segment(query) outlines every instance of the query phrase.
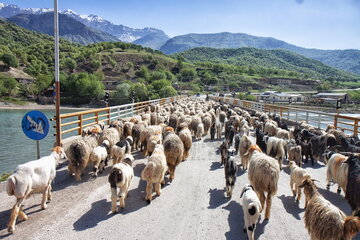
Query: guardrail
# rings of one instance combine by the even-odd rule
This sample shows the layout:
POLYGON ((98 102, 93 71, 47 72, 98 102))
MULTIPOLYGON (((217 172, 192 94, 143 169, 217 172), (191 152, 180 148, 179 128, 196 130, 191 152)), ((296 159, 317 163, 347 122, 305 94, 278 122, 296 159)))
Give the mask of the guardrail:
POLYGON ((359 135, 359 126, 360 118, 337 114, 327 113, 322 112, 318 111, 311 111, 297 108, 293 108, 257 102, 236 99, 234 98, 210 96, 208 96, 212 99, 216 101, 221 101, 227 103, 246 109, 261 111, 268 113, 274 113, 279 115, 280 117, 290 121, 300 122, 303 121, 313 126, 317 127, 321 129, 326 129, 328 124, 332 124, 337 129, 341 129, 348 133, 355 135, 359 135))
MULTIPOLYGON (((140 113, 145 110, 145 108, 151 104, 158 104, 163 105, 163 104, 172 102, 186 97, 187 96, 175 96, 177 97, 166 98, 128 104, 110 107, 94 109, 64 114, 60 114, 60 126, 54 125, 54 128, 60 127, 60 140, 64 134, 71 133, 76 133, 76 135, 81 135, 83 129, 89 126, 94 125, 98 123, 105 122, 108 124, 113 120, 121 118, 126 118, 140 113)), ((56 116, 51 120, 56 120, 56 116)), ((56 136, 56 133, 53 135, 56 136)))

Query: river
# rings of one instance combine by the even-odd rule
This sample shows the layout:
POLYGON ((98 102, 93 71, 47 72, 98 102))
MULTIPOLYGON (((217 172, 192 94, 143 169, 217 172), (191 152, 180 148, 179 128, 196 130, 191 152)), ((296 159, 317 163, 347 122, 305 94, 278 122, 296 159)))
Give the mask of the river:
MULTIPOLYGON (((32 140, 25 136, 22 130, 21 123, 23 116, 30 110, 28 109, 23 110, 15 109, 0 109, 0 121, 1 125, 0 130, 0 174, 6 172, 11 172, 15 169, 17 165, 32 160, 36 159, 37 155, 36 148, 36 141, 32 140)), ((55 141, 54 133, 55 129, 53 128, 54 122, 50 122, 50 126, 48 135, 44 139, 40 140, 40 155, 45 156, 49 154, 55 141)), ((50 119, 55 115, 55 110, 39 110, 42 112, 50 119)), ((76 110, 63 109, 61 113, 75 112, 76 110)))

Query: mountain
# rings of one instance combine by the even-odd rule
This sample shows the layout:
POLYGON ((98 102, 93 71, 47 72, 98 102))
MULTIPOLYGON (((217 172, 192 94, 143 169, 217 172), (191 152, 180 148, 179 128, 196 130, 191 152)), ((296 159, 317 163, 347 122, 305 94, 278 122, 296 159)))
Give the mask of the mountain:
POLYGON ((263 49, 282 49, 291 51, 322 62, 327 65, 358 74, 360 74, 360 50, 351 49, 347 50, 329 50, 309 49, 296 46, 283 41, 268 37, 259 37, 241 33, 234 33, 222 32, 224 33, 206 34, 190 34, 177 36, 168 40, 159 50, 166 54, 170 54, 185 51, 193 48, 200 47, 223 48, 230 48, 253 47, 263 49))
MULTIPOLYGON (((86 25, 87 26, 109 34, 117 37, 119 41, 128 42, 133 42, 139 39, 141 45, 149 47, 155 46, 157 47, 153 49, 159 49, 170 37, 168 36, 161 30, 153 28, 148 28, 138 29, 132 28, 122 25, 117 25, 110 22, 97 15, 81 15, 71 10, 60 11, 60 12, 86 25)), ((53 9, 45 8, 21 8, 16 5, 11 4, 7 5, 0 2, 0 17, 4 17, 6 18, 17 15, 22 13, 29 14, 40 14, 53 11, 53 9)))
MULTIPOLYGON (((59 14, 59 33, 61 37, 70 41, 82 44, 87 44, 99 42, 114 41, 118 41, 118 39, 111 35, 89 27, 64 14, 59 14)), ((12 22, 24 28, 46 34, 53 35, 53 15, 52 11, 47 13, 39 14, 19 14, 15 16, 8 18, 8 21, 12 22)))
POLYGON ((219 49, 202 47, 200 48, 195 48, 175 54, 176 57, 181 56, 187 61, 195 63, 196 62, 202 62, 223 63, 240 66, 261 67, 270 69, 273 68, 297 72, 319 79, 332 79, 348 81, 356 80, 360 80, 360 76, 353 74, 328 66, 317 60, 307 58, 301 55, 285 50, 280 49, 274 50, 268 50, 246 47, 234 49, 219 49))

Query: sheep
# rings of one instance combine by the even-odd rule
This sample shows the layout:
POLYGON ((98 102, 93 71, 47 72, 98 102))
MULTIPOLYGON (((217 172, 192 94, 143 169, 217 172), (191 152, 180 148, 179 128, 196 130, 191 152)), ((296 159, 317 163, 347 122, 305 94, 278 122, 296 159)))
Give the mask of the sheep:
POLYGON ((130 154, 126 154, 122 162, 115 164, 112 168, 109 175, 108 180, 111 190, 111 198, 112 204, 111 211, 114 213, 118 212, 117 204, 118 196, 120 201, 120 207, 123 208, 125 207, 125 198, 127 197, 131 181, 134 176, 133 166, 134 168, 134 157, 130 154), (118 194, 117 186, 120 190, 118 194))
POLYGON ((277 126, 274 124, 270 122, 266 122, 264 128, 264 132, 268 134, 270 136, 275 136, 277 131, 277 126))
POLYGON ((81 176, 84 172, 89 162, 90 155, 94 148, 98 146, 98 136, 95 132, 90 136, 88 136, 80 138, 71 143, 68 150, 69 161, 68 168, 68 172, 71 177, 74 173, 76 181, 82 181, 81 176))
POLYGON ((290 139, 290 136, 289 131, 286 130, 281 128, 277 128, 277 133, 276 131, 275 137, 281 138, 284 139, 290 139))
POLYGON ((251 145, 245 155, 250 159, 248 177, 251 184, 254 188, 256 192, 260 199, 262 209, 264 209, 265 201, 265 192, 267 192, 266 202, 265 217, 268 220, 270 217, 270 212, 272 197, 276 194, 278 187, 278 183, 280 171, 278 162, 273 158, 268 156, 262 152, 260 148, 256 145, 251 145))
POLYGON ((297 145, 300 145, 301 147, 302 158, 303 160, 305 156, 305 163, 307 163, 309 158, 311 159, 311 148, 310 143, 307 143, 301 140, 300 141, 300 137, 296 137, 295 141, 297 145))
POLYGON ((305 196, 308 203, 305 212, 304 220, 306 229, 307 229, 312 240, 340 240, 338 239, 349 240, 353 238, 360 229, 360 219, 357 217, 348 217, 338 208, 325 199, 318 191, 317 188, 312 179, 305 179, 299 187, 304 189, 305 196))
POLYGON ((169 118, 169 126, 173 128, 174 129, 176 129, 178 124, 178 116, 175 114, 171 114, 169 118))
POLYGON ((226 188, 226 192, 227 196, 231 198, 234 186, 236 181, 237 165, 235 162, 235 158, 233 156, 234 152, 229 150, 228 151, 227 156, 225 160, 224 170, 225 172, 226 188))
POLYGON ((158 116, 157 113, 153 112, 150 114, 150 125, 156 125, 157 123, 158 116))
POLYGON ((107 166, 108 154, 108 149, 110 148, 110 144, 108 140, 104 140, 102 144, 99 146, 95 147, 91 153, 89 158, 89 162, 93 163, 93 166, 94 176, 97 177, 98 170, 101 168, 100 173, 104 170, 105 166, 107 166))
POLYGON ((347 183, 346 187, 345 196, 352 210, 353 215, 356 216, 360 217, 360 198, 359 194, 360 190, 360 181, 359 183, 360 175, 360 160, 358 155, 352 155, 345 161, 348 165, 347 183))
POLYGON ((183 142, 184 148, 184 154, 183 158, 186 159, 188 158, 190 149, 191 149, 192 145, 192 138, 191 133, 186 124, 187 123, 182 123, 183 125, 182 129, 179 131, 178 135, 182 142, 183 142))
POLYGON ((151 156, 152 152, 153 152, 155 147, 157 144, 161 144, 162 142, 162 135, 153 135, 151 136, 150 136, 147 142, 147 155, 150 156, 151 156))
POLYGON ((235 155, 237 155, 239 151, 240 145, 240 140, 241 136, 239 133, 235 135, 234 140, 235 155))
POLYGON ((222 127, 223 129, 222 124, 220 121, 216 121, 215 124, 216 132, 218 141, 219 140, 221 139, 222 131, 222 127))
POLYGON ((122 162, 125 156, 125 154, 130 154, 131 152, 131 147, 133 140, 131 136, 129 136, 125 139, 120 141, 113 146, 111 150, 111 156, 113 160, 113 165, 122 162))
POLYGON ((297 145, 288 145, 288 151, 287 149, 288 155, 288 160, 296 162, 296 163, 300 168, 302 165, 302 159, 301 146, 297 145))
POLYGON ((282 164, 283 160, 285 157, 285 148, 287 144, 285 140, 275 137, 269 137, 266 143, 267 145, 267 152, 266 150, 267 155, 268 155, 277 159, 279 164, 280 170, 282 169, 282 164))
POLYGON ((141 130, 140 138, 141 146, 141 150, 144 150, 144 154, 146 154, 147 146, 147 142, 151 135, 160 135, 162 132, 162 127, 159 125, 151 125, 153 126, 148 126, 147 128, 142 131, 141 130))
POLYGON ((336 139, 335 139, 334 135, 330 134, 326 134, 326 135, 319 136, 315 136, 310 139, 310 143, 312 155, 312 167, 314 164, 314 160, 316 161, 321 159, 323 154, 328 146, 331 147, 337 145, 336 139))
POLYGON ((146 165, 141 174, 141 176, 142 180, 147 181, 146 194, 147 192, 146 198, 145 198, 148 204, 150 204, 152 199, 153 188, 153 184, 155 184, 155 189, 156 193, 160 196, 161 192, 161 188, 160 184, 165 184, 165 182, 164 178, 167 167, 166 157, 164 153, 164 150, 163 145, 159 144, 158 143, 155 147, 153 152, 151 156, 149 157, 147 165, 146 165))
POLYGON ((132 136, 132 129, 134 125, 134 123, 132 122, 125 122, 123 128, 123 133, 122 137, 125 138, 129 137, 127 136, 132 136))
POLYGON ((225 139, 229 142, 229 146, 231 146, 232 145, 235 133, 235 128, 233 127, 234 126, 229 124, 226 128, 225 133, 225 139))
POLYGON ((240 129, 240 135, 244 135, 249 136, 250 130, 250 128, 247 123, 243 125, 240 129))
POLYGON ((105 129, 100 136, 99 141, 99 142, 103 142, 104 140, 108 140, 110 144, 110 149, 121 139, 123 131, 123 127, 122 122, 118 121, 114 121, 110 124, 109 128, 105 129))
POLYGON ((207 116, 209 115, 205 116, 202 120, 202 121, 204 125, 204 135, 207 135, 210 129, 212 121, 211 123, 211 116, 207 116))
POLYGON ((338 138, 340 139, 340 143, 344 152, 360 153, 360 147, 355 145, 351 144, 350 143, 347 139, 341 136, 338 138))
POLYGON ((244 229, 243 227, 244 232, 247 232, 248 238, 249 240, 253 240, 254 238, 254 234, 256 227, 256 225, 260 216, 262 209, 262 207, 259 199, 252 185, 248 184, 246 184, 242 191, 240 198, 243 198, 242 203, 243 212, 244 216, 244 229))
POLYGON ((8 225, 8 233, 14 233, 15 229, 15 225, 17 218, 24 221, 28 219, 28 217, 24 212, 22 208, 22 204, 24 200, 34 193, 43 193, 41 204, 42 210, 47 208, 46 202, 52 198, 51 191, 51 183, 54 179, 56 175, 56 168, 60 160, 67 157, 62 147, 55 147, 50 155, 24 164, 18 165, 13 174, 7 179, 6 188, 7 194, 10 196, 14 195, 16 198, 16 202, 12 209, 10 219, 8 225))
POLYGON ((204 135, 204 127, 203 123, 201 123, 197 125, 195 137, 196 140, 201 140, 203 135, 204 135))
POLYGON ((183 159, 184 149, 184 145, 180 138, 173 132, 170 132, 165 138, 163 142, 164 150, 168 167, 169 167, 170 177, 170 181, 172 181, 175 177, 175 170, 177 166, 184 158, 183 159))
POLYGON ((327 169, 326 173, 327 185, 327 190, 331 189, 330 188, 330 184, 332 180, 336 182, 338 186, 337 192, 340 193, 341 192, 341 188, 343 189, 344 193, 346 193, 346 189, 348 172, 348 164, 344 162, 346 161, 347 157, 341 154, 336 153, 332 151, 327 152, 323 155, 327 162, 327 169))
MULTIPOLYGON (((294 199, 297 195, 296 201, 300 201, 301 197, 301 188, 299 188, 299 187, 302 183, 304 179, 311 179, 311 176, 308 174, 306 170, 298 166, 295 161, 291 161, 290 160, 289 165, 291 171, 290 176, 290 187, 293 194, 294 199)), ((305 202, 305 209, 307 205, 307 202, 305 202)))
POLYGON ((243 135, 240 140, 240 153, 241 163, 244 171, 247 170, 248 166, 249 159, 247 154, 246 156, 246 153, 251 145, 252 144, 251 140, 248 136, 244 135, 243 135))
POLYGON ((132 129, 132 134, 131 134, 133 138, 133 149, 137 150, 140 144, 140 140, 141 132, 145 130, 145 123, 143 122, 139 122, 135 124, 132 129))
POLYGON ((222 166, 225 162, 226 157, 227 159, 229 145, 227 140, 224 140, 220 146, 219 150, 220 148, 221 160, 221 164, 222 166))

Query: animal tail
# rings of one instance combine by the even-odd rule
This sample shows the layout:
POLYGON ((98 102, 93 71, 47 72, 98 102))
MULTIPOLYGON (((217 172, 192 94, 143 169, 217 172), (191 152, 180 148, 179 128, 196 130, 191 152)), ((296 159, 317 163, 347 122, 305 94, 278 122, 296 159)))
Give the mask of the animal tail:
POLYGON ((156 165, 155 164, 154 162, 148 162, 148 163, 142 172, 141 175, 142 180, 147 180, 151 178, 154 174, 156 165))
POLYGON ((11 176, 7 179, 7 183, 6 190, 8 195, 11 196, 15 194, 16 180, 17 179, 13 176, 11 176))
POLYGON ((344 236, 348 236, 352 237, 357 234, 360 230, 360 219, 359 217, 349 216, 350 217, 346 217, 344 225, 344 230, 343 228, 344 234, 344 236))
POLYGON ((122 182, 124 177, 123 176, 122 170, 117 168, 113 168, 110 173, 108 179, 108 180, 110 184, 111 188, 116 188, 118 182, 122 182))

